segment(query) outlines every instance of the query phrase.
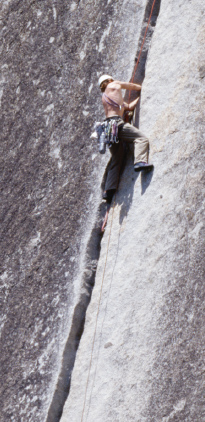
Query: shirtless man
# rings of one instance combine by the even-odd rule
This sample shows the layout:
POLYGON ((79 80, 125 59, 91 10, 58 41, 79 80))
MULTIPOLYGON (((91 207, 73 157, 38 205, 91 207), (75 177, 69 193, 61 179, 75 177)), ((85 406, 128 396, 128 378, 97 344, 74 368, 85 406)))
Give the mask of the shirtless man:
POLYGON ((102 75, 98 81, 102 94, 102 102, 105 110, 106 120, 113 118, 119 119, 118 137, 119 142, 112 145, 110 149, 111 155, 112 156, 108 171, 103 198, 110 202, 114 193, 118 187, 120 171, 122 166, 124 153, 124 142, 134 144, 134 170, 138 172, 142 170, 149 171, 153 169, 153 165, 148 163, 149 141, 137 128, 121 120, 125 111, 129 110, 130 111, 134 110, 139 99, 139 97, 129 104, 124 101, 122 95, 122 89, 138 91, 141 91, 141 86, 133 83, 120 82, 115 80, 109 75, 102 75))

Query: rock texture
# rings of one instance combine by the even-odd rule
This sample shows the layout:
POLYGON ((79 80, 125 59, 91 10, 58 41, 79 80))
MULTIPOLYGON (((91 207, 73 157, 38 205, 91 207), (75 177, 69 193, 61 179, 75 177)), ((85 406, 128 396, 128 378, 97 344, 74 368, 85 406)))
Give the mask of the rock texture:
POLYGON ((109 222, 103 241, 92 298, 86 316, 85 330, 79 347, 72 377, 70 394, 60 422, 95 422, 131 421, 135 422, 176 421, 196 422, 204 420, 203 379, 204 362, 203 279, 204 258, 203 251, 203 187, 202 183, 203 169, 202 152, 203 130, 203 80, 204 76, 203 49, 203 1, 162 0, 159 14, 148 57, 141 98, 140 127, 151 139, 150 158, 155 166, 153 174, 134 177, 131 162, 127 167, 122 179, 113 209, 110 213, 109 222))
MULTIPOLYGON (((180 421, 197 422, 204 419, 202 384, 203 365, 202 320, 203 289, 202 208, 202 104, 204 65, 202 61, 204 37, 202 29, 203 1, 162 0, 159 17, 151 22, 152 42, 144 48, 141 65, 149 50, 141 98, 140 127, 151 139, 150 158, 155 164, 154 174, 137 176, 133 173, 131 153, 128 161, 100 248, 99 221, 101 211, 100 185, 109 155, 100 158, 95 144, 89 139, 93 123, 104 115, 96 82, 100 72, 113 73, 118 79, 130 79, 133 70, 135 57, 144 27, 143 19, 148 15, 152 1, 121 0, 71 1, 56 0, 35 1, 3 0, 0 4, 2 49, 0 90, 2 117, 1 165, 2 169, 1 190, 1 384, 0 420, 20 422, 69 422, 180 421), (73 373, 70 393, 61 418, 63 405, 69 390, 70 378, 80 337, 83 332, 73 373), (84 316, 98 266, 91 303, 87 311, 85 328, 83 333, 84 316), (93 353, 92 345, 96 329, 93 353)), ((142 81, 143 66, 136 79, 142 81)))
POLYGON ((84 313, 89 300, 99 252, 100 233, 94 227, 101 198, 100 185, 109 155, 103 158, 98 155, 96 143, 90 139, 93 123, 103 115, 97 80, 100 73, 109 71, 121 79, 128 79, 131 73, 144 14, 145 0, 129 2, 129 15, 126 1, 71 1, 55 0, 36 1, 2 0, 0 5, 1 17, 1 78, 0 82, 1 110, 1 230, 1 357, 1 388, 0 422, 55 421, 59 420, 64 401, 68 393, 70 378, 76 350, 83 327, 84 313))

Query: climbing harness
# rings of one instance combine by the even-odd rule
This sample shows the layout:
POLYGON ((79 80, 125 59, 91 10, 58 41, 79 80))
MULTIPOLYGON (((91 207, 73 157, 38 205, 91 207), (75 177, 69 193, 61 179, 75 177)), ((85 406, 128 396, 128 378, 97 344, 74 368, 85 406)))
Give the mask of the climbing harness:
POLYGON ((99 153, 104 154, 106 150, 106 145, 107 145, 109 149, 114 143, 118 143, 119 142, 118 135, 118 128, 125 122, 118 116, 112 116, 114 117, 106 118, 101 124, 100 122, 96 122, 94 127, 95 131, 91 136, 91 138, 94 138, 98 140, 99 146, 99 153))
MULTIPOLYGON (((114 211, 115 205, 116 193, 115 193, 113 206, 111 219, 110 228, 106 253, 105 262, 102 278, 100 290, 100 297, 99 297, 97 313, 95 323, 95 327, 92 345, 91 352, 91 356, 89 366, 88 373, 85 390, 85 391, 82 414, 81 418, 81 422, 83 422, 85 408, 87 393, 90 374, 92 364, 94 347, 96 335, 98 318, 99 314, 100 307, 102 294, 103 285, 104 281, 105 273, 107 262, 108 253, 112 228, 114 211)), ((131 81, 133 83, 135 75, 142 51, 146 36, 150 22, 156 0, 153 0, 153 2, 150 14, 147 25, 142 43, 140 50, 131 81)), ((130 95, 129 98, 128 103, 129 105, 130 99, 130 95)), ((109 209, 107 213, 107 217, 108 219, 108 215, 109 209)), ((107 218, 106 221, 107 223, 107 218)))

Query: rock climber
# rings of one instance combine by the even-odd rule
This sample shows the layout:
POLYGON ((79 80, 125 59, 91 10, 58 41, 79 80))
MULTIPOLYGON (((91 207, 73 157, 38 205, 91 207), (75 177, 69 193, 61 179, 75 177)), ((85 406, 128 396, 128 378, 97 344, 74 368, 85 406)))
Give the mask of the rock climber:
POLYGON ((111 75, 102 75, 99 79, 98 83, 102 93, 102 100, 107 122, 111 119, 116 119, 118 126, 118 143, 113 143, 110 148, 111 156, 111 160, 108 169, 103 197, 107 202, 111 202, 113 196, 118 186, 120 173, 122 167, 125 148, 124 142, 134 144, 134 169, 137 173, 143 170, 150 171, 153 169, 153 165, 148 163, 149 143, 148 139, 140 130, 128 123, 125 123, 123 119, 123 115, 125 111, 133 111, 139 99, 139 97, 129 104, 125 102, 122 96, 122 89, 128 90, 141 91, 141 86, 134 83, 116 81, 111 75))

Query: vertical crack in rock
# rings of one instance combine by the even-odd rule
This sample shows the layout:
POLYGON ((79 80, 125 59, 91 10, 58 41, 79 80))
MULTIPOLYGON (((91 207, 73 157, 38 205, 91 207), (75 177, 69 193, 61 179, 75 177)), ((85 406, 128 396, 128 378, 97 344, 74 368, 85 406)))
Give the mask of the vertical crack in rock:
MULTIPOLYGON (((98 259, 99 260, 102 235, 99 229, 101 220, 105 212, 105 206, 103 203, 99 206, 96 220, 87 246, 86 257, 86 263, 83 275, 82 285, 84 286, 84 291, 82 291, 79 301, 75 308, 69 336, 67 341, 62 359, 61 369, 56 387, 48 413, 47 420, 46 422, 58 422, 61 418, 65 402, 69 394, 72 370, 74 366, 76 354, 84 329, 86 311, 91 299, 92 292, 95 281, 95 277, 98 259)), ((152 16, 137 69, 134 76, 134 82, 142 84, 145 74, 145 70, 146 62, 151 40, 156 22, 159 13, 161 0, 156 0, 152 16)), ((148 0, 146 7, 135 60, 137 61, 140 50, 153 3, 153 0, 148 0)), ((139 106, 137 107, 135 119, 135 125, 139 126, 139 106)))
MULTIPOLYGON (((145 75, 145 67, 151 40, 159 13, 161 0, 156 0, 153 10, 149 26, 147 32, 145 41, 141 54, 138 66, 133 80, 139 83, 142 83, 145 75)), ((138 47, 135 60, 137 62, 141 47, 145 33, 147 25, 150 15, 153 3, 153 0, 148 0, 147 5, 145 9, 145 12, 142 27, 138 45, 138 47)))
POLYGON ((105 204, 101 203, 98 208, 97 217, 88 242, 86 253, 86 258, 85 267, 82 278, 83 291, 81 293, 79 300, 75 308, 69 336, 65 346, 65 348, 62 359, 61 369, 56 387, 47 417, 47 422, 55 422, 59 421, 62 414, 64 404, 68 396, 70 387, 71 375, 73 368, 76 354, 84 328, 84 326, 86 311, 90 301, 94 284, 97 265, 100 253, 100 248, 102 236, 100 229, 100 227, 105 210, 105 204))
MULTIPOLYGON (((150 46, 151 40, 159 13, 160 9, 161 0, 156 0, 150 22, 147 32, 145 41, 142 49, 141 54, 140 51, 144 37, 147 25, 150 15, 153 3, 153 0, 148 0, 145 10, 144 17, 143 21, 140 35, 136 54, 135 61, 137 63, 140 54, 140 58, 137 68, 133 77, 133 82, 136 83, 142 84, 145 76, 145 70, 148 53, 150 46)), ((140 100, 136 108, 134 125, 139 127, 139 120, 140 100)), ((129 94, 127 91, 126 95, 126 99, 128 99, 129 94)))

